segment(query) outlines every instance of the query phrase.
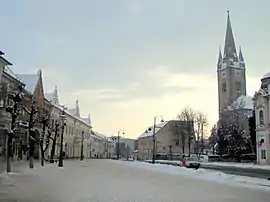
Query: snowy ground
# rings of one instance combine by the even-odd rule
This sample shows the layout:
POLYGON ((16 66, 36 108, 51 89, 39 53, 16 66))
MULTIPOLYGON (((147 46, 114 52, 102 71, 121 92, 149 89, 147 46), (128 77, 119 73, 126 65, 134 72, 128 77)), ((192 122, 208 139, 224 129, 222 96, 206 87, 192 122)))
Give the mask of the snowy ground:
MULTIPOLYGON (((259 169, 270 170, 270 165, 261 165, 250 163, 242 163, 226 162, 203 162, 200 164, 205 165, 219 166, 224 167, 231 167, 246 168, 250 168, 259 169)), ((181 165, 180 161, 160 160, 156 160, 156 162, 167 163, 165 162, 171 163, 175 163, 176 165, 180 163, 181 165)), ((151 160, 146 161, 149 162, 151 162, 151 160)))
POLYGON ((235 202, 252 202, 256 201, 265 202, 269 202, 270 194, 270 188, 259 184, 267 184, 266 180, 244 178, 240 179, 233 176, 202 170, 195 171, 177 167, 165 165, 153 165, 145 163, 107 160, 86 160, 85 162, 73 161, 66 161, 64 167, 59 169, 56 165, 47 165, 42 168, 38 167, 32 170, 25 167, 17 169, 11 174, 0 174, 0 202, 14 201, 29 202, 37 202, 41 201, 54 202, 107 202, 111 201, 120 202, 127 202, 131 201, 142 202, 148 201, 161 202, 159 201, 168 202, 176 201, 187 202, 218 202, 228 201, 235 202))
POLYGON ((270 165, 261 165, 249 163, 238 163, 222 162, 206 162, 208 163, 203 163, 201 164, 210 165, 222 166, 227 167, 233 167, 246 168, 250 168, 261 169, 270 170, 270 165))

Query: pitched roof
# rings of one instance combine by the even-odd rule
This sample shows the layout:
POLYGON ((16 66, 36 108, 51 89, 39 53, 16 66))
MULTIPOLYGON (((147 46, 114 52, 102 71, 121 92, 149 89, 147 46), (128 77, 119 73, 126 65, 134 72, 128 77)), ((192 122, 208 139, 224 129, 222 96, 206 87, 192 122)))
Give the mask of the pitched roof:
MULTIPOLYGON (((70 113, 68 109, 67 110, 66 108, 65 113, 77 120, 83 123, 92 128, 91 124, 89 124, 89 123, 84 121, 84 120, 79 117, 75 116, 74 114, 70 113)), ((61 110, 63 109, 63 107, 56 104, 54 104, 55 107, 61 110)))
MULTIPOLYGON (((151 126, 150 126, 147 131, 143 132, 138 138, 142 138, 146 137, 153 136, 153 128, 155 127, 151 126)), ((169 121, 166 121, 162 123, 156 125, 155 132, 156 133, 166 125, 169 121)))
POLYGON ((229 106, 228 105, 228 110, 244 109, 249 110, 253 110, 254 106, 253 107, 254 103, 253 98, 254 97, 248 96, 243 95, 239 97, 229 106))
POLYGON ((19 79, 20 80, 26 85, 25 88, 26 90, 32 94, 33 94, 39 78, 39 74, 16 74, 16 75, 19 79))
POLYGON ((224 54, 224 58, 230 58, 235 59, 237 58, 237 54, 235 44, 232 28, 230 18, 229 11, 226 12, 228 12, 227 17, 227 25, 225 39, 224 54))
MULTIPOLYGON (((0 54, 0 62, 5 64, 4 65, 13 65, 10 62, 1 56, 1 54, 0 54)), ((3 53, 3 52, 2 52, 3 53)), ((3 54, 2 54, 3 55, 3 54)))
POLYGON ((106 139, 109 137, 105 136, 107 135, 101 134, 93 130, 91 130, 91 136, 94 137, 95 137, 99 139, 106 139))
POLYGON ((4 67, 4 72, 11 76, 12 77, 18 80, 19 80, 16 74, 7 66, 4 67))

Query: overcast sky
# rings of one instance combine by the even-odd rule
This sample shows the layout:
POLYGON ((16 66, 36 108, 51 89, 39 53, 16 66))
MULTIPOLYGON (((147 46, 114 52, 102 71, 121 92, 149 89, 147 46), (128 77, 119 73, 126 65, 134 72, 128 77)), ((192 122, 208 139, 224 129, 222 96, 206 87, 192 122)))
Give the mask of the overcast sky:
POLYGON ((260 79, 270 68, 270 38, 270 0, 228 0, 224 1, 210 0, 59 0, 2 0, 0 16, 1 22, 0 43, 0 49, 6 53, 6 57, 14 64, 12 68, 15 73, 35 73, 39 69, 43 69, 45 92, 52 92, 54 84, 58 86, 60 97, 60 102, 74 108, 76 99, 78 99, 81 107, 81 114, 87 117, 90 112, 95 130, 108 135, 116 133, 118 129, 123 129, 128 137, 136 137, 153 123, 153 117, 160 114, 167 120, 174 118, 184 106, 188 105, 193 108, 208 114, 210 125, 214 124, 218 115, 218 105, 216 68, 219 46, 223 47, 227 15, 226 10, 229 8, 237 49, 241 45, 247 68, 247 90, 249 95, 253 95, 260 85, 260 79))

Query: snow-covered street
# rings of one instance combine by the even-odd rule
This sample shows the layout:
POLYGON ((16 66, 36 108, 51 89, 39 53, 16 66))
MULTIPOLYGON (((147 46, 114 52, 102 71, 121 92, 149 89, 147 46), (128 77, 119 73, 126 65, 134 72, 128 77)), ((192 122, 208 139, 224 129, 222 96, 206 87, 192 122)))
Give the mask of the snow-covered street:
POLYGON ((13 174, 0 174, 0 201, 6 202, 10 201, 33 202, 43 201, 52 202, 96 202, 94 201, 106 202, 111 201, 120 202, 137 201, 135 202, 153 201, 157 202, 161 201, 168 202, 172 201, 209 202, 213 201, 252 202, 256 201, 265 202, 269 202, 270 194, 270 182, 257 179, 236 177, 218 173, 213 173, 200 169, 197 171, 166 165, 155 165, 144 163, 107 160, 87 160, 83 162, 77 161, 65 161, 64 168, 59 168, 55 165, 48 164, 42 168, 37 165, 35 169, 31 170, 24 166, 15 170, 13 174))

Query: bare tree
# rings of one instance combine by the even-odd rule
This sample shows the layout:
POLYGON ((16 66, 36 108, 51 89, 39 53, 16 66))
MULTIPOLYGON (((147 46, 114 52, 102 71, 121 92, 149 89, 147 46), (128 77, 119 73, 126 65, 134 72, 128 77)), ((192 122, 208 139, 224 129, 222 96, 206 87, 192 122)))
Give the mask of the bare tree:
MULTIPOLYGON (((187 106, 181 110, 177 117, 179 120, 186 124, 192 124, 193 126, 194 131, 196 135, 195 140, 197 143, 200 137, 203 145, 203 137, 205 128, 208 124, 207 116, 203 113, 199 111, 196 111, 191 108, 187 106)), ((190 152, 190 147, 191 141, 194 142, 194 138, 193 134, 184 134, 188 131, 186 131, 187 127, 184 132, 183 130, 179 131, 179 128, 177 131, 181 139, 182 146, 182 150, 183 154, 185 152, 185 148, 186 136, 188 135, 189 150, 190 152)))
POLYGON ((195 124, 196 130, 195 130, 197 137, 198 144, 200 140, 201 149, 203 153, 204 145, 204 131, 208 125, 208 120, 206 114, 203 113, 199 111, 199 112, 196 113, 195 120, 195 124))
POLYGON ((196 112, 191 108, 187 106, 182 110, 181 110, 179 114, 177 116, 178 119, 182 121, 194 121, 196 117, 196 112))

